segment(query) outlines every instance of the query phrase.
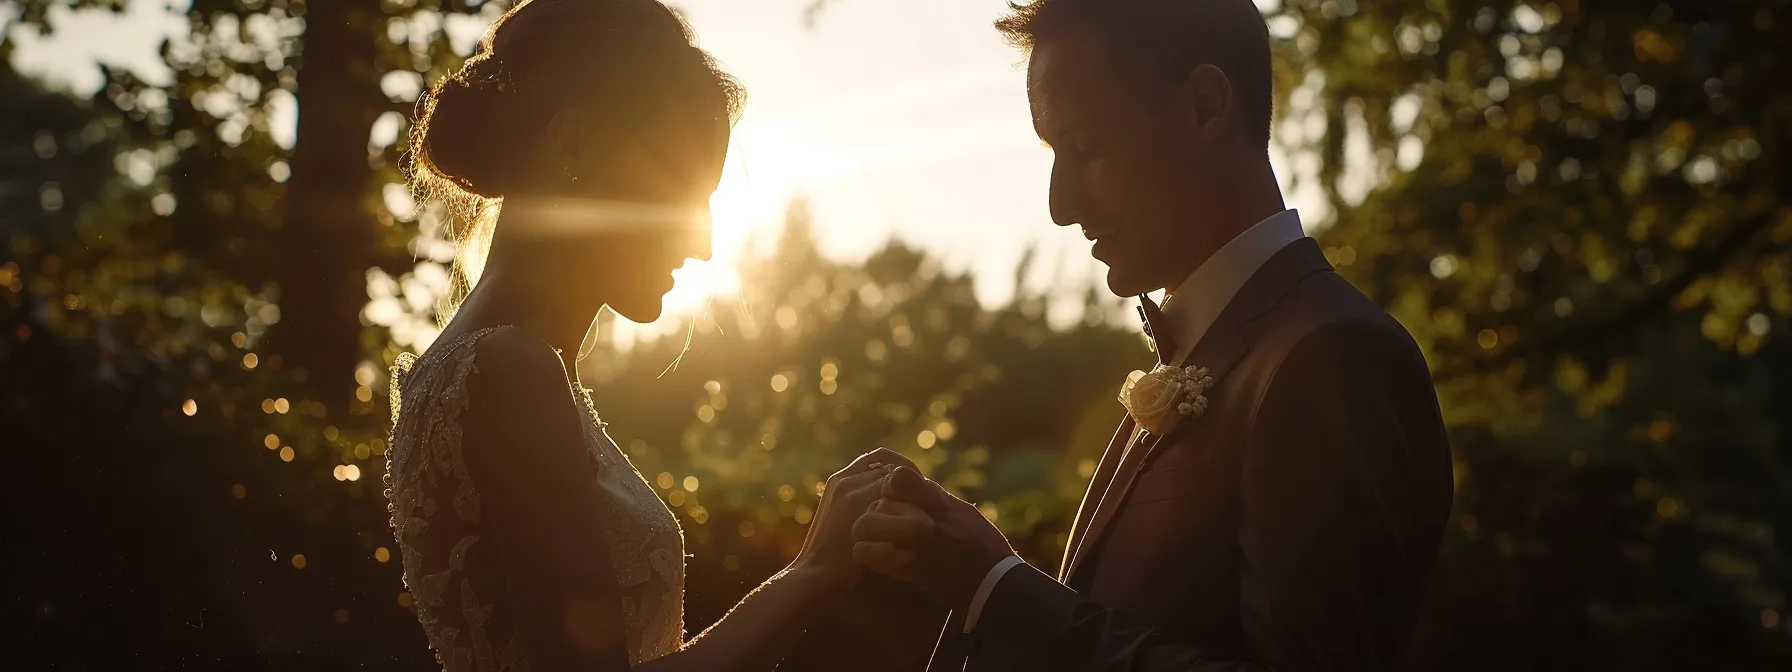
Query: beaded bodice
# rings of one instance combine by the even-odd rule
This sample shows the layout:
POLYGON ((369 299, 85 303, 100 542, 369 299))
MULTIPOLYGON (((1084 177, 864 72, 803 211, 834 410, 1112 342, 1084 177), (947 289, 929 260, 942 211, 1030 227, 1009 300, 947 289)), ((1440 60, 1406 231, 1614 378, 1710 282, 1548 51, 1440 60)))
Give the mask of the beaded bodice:
MULTIPOLYGON (((441 665, 451 672, 528 671, 528 654, 516 628, 517 618, 505 598, 503 577, 481 519, 481 493, 469 475, 463 453, 459 416, 469 403, 466 382, 477 369, 477 342, 502 326, 435 343, 424 356, 401 355, 393 368, 391 399, 393 433, 387 463, 391 522, 403 560, 403 575, 419 620, 441 665)), ((564 530, 566 535, 603 534, 621 602, 617 607, 632 664, 653 659, 676 650, 682 642, 683 539, 675 517, 607 434, 586 390, 569 387, 567 403, 578 404, 583 422, 584 446, 594 466, 593 477, 605 503, 600 530, 564 530)))

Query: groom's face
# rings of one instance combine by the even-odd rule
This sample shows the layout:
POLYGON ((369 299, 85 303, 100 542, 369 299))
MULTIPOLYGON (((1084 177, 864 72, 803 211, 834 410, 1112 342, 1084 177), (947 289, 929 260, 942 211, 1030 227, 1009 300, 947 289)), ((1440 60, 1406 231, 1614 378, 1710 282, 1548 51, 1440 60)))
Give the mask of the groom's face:
POLYGON ((1185 278, 1197 220, 1201 167, 1206 151, 1169 121, 1163 107, 1145 99, 1134 79, 1096 38, 1067 33, 1036 44, 1028 68, 1029 101, 1036 131, 1055 153, 1050 185, 1050 212, 1059 226, 1080 225, 1086 238, 1093 241, 1091 255, 1108 265, 1107 285, 1116 295, 1129 296, 1173 286, 1185 278))

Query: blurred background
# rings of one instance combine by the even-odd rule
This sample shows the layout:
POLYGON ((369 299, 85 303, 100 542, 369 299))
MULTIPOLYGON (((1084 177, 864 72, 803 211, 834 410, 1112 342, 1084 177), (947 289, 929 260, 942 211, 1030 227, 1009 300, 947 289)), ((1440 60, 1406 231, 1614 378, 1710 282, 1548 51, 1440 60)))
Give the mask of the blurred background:
MULTIPOLYGON (((1259 0, 1276 42, 1280 85, 1275 161, 1291 199, 1335 266, 1412 330, 1432 366, 1456 455, 1456 508, 1416 636, 1421 663, 1446 669, 1792 669, 1792 280, 1792 2, 1781 0, 1259 0)), ((452 252, 441 207, 412 201, 397 170, 410 107, 422 85, 453 70, 505 3, 470 0, 5 0, 0 9, 0 476, 6 505, 2 607, 11 660, 52 669, 430 669, 433 664, 400 579, 382 488, 390 363, 431 343, 452 252)), ((1050 225, 1044 198, 1051 157, 1029 128, 1020 59, 989 27, 1002 0, 685 0, 675 4, 750 95, 716 205, 717 259, 683 268, 660 323, 637 326, 606 315, 580 371, 616 438, 681 519, 689 550, 687 628, 697 632, 796 552, 825 474, 879 444, 903 451, 998 522, 1033 564, 1054 568, 1087 477, 1122 410, 1112 398, 1126 372, 1153 362, 1126 304, 1107 294, 1079 235, 1050 225)))

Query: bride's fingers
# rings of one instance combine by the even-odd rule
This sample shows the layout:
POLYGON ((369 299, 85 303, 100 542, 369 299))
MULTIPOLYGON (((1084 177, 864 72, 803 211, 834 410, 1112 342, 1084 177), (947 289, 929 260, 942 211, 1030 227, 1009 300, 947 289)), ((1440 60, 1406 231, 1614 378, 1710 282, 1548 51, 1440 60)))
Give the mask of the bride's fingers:
POLYGON ((878 468, 853 471, 845 469, 833 475, 826 481, 823 496, 836 492, 846 492, 873 483, 888 475, 889 470, 878 468))
POLYGON ((882 483, 883 487, 882 494, 885 499, 908 502, 928 512, 936 511, 950 496, 938 484, 923 477, 916 470, 898 467, 882 483))
POLYGON ((873 470, 850 476, 831 479, 818 505, 816 516, 817 520, 826 520, 838 515, 842 515, 855 517, 863 513, 881 495, 881 481, 886 475, 885 470, 873 470))
POLYGON ((905 466, 912 469, 917 469, 916 465, 907 457, 897 452, 884 447, 880 447, 860 456, 840 471, 839 475, 851 475, 879 467, 900 467, 905 466))
MULTIPOLYGON (((888 471, 883 469, 873 469, 840 478, 829 484, 824 496, 831 495, 835 498, 848 497, 869 489, 875 493, 881 493, 881 480, 887 476, 888 471)), ((875 500, 876 494, 871 496, 875 500)))

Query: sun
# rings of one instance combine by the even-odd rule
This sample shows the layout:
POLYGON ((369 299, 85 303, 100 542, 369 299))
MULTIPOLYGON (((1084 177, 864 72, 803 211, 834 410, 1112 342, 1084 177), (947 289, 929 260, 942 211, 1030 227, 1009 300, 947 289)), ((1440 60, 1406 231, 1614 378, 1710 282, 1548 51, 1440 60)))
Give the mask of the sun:
POLYGON ((756 117, 750 108, 733 130, 720 184, 710 200, 712 219, 712 258, 708 261, 688 261, 674 273, 675 288, 664 297, 662 317, 651 325, 634 325, 648 334, 680 329, 708 308, 713 301, 739 294, 739 265, 753 231, 772 227, 782 220, 790 198, 813 181, 828 163, 821 155, 821 148, 804 124, 756 117))
POLYGON ((818 155, 818 141, 799 123, 761 120, 746 115, 736 127, 732 136, 723 178, 711 201, 716 251, 719 258, 725 250, 731 256, 737 254, 753 229, 782 219, 789 200, 796 191, 811 184, 823 166, 818 155))

